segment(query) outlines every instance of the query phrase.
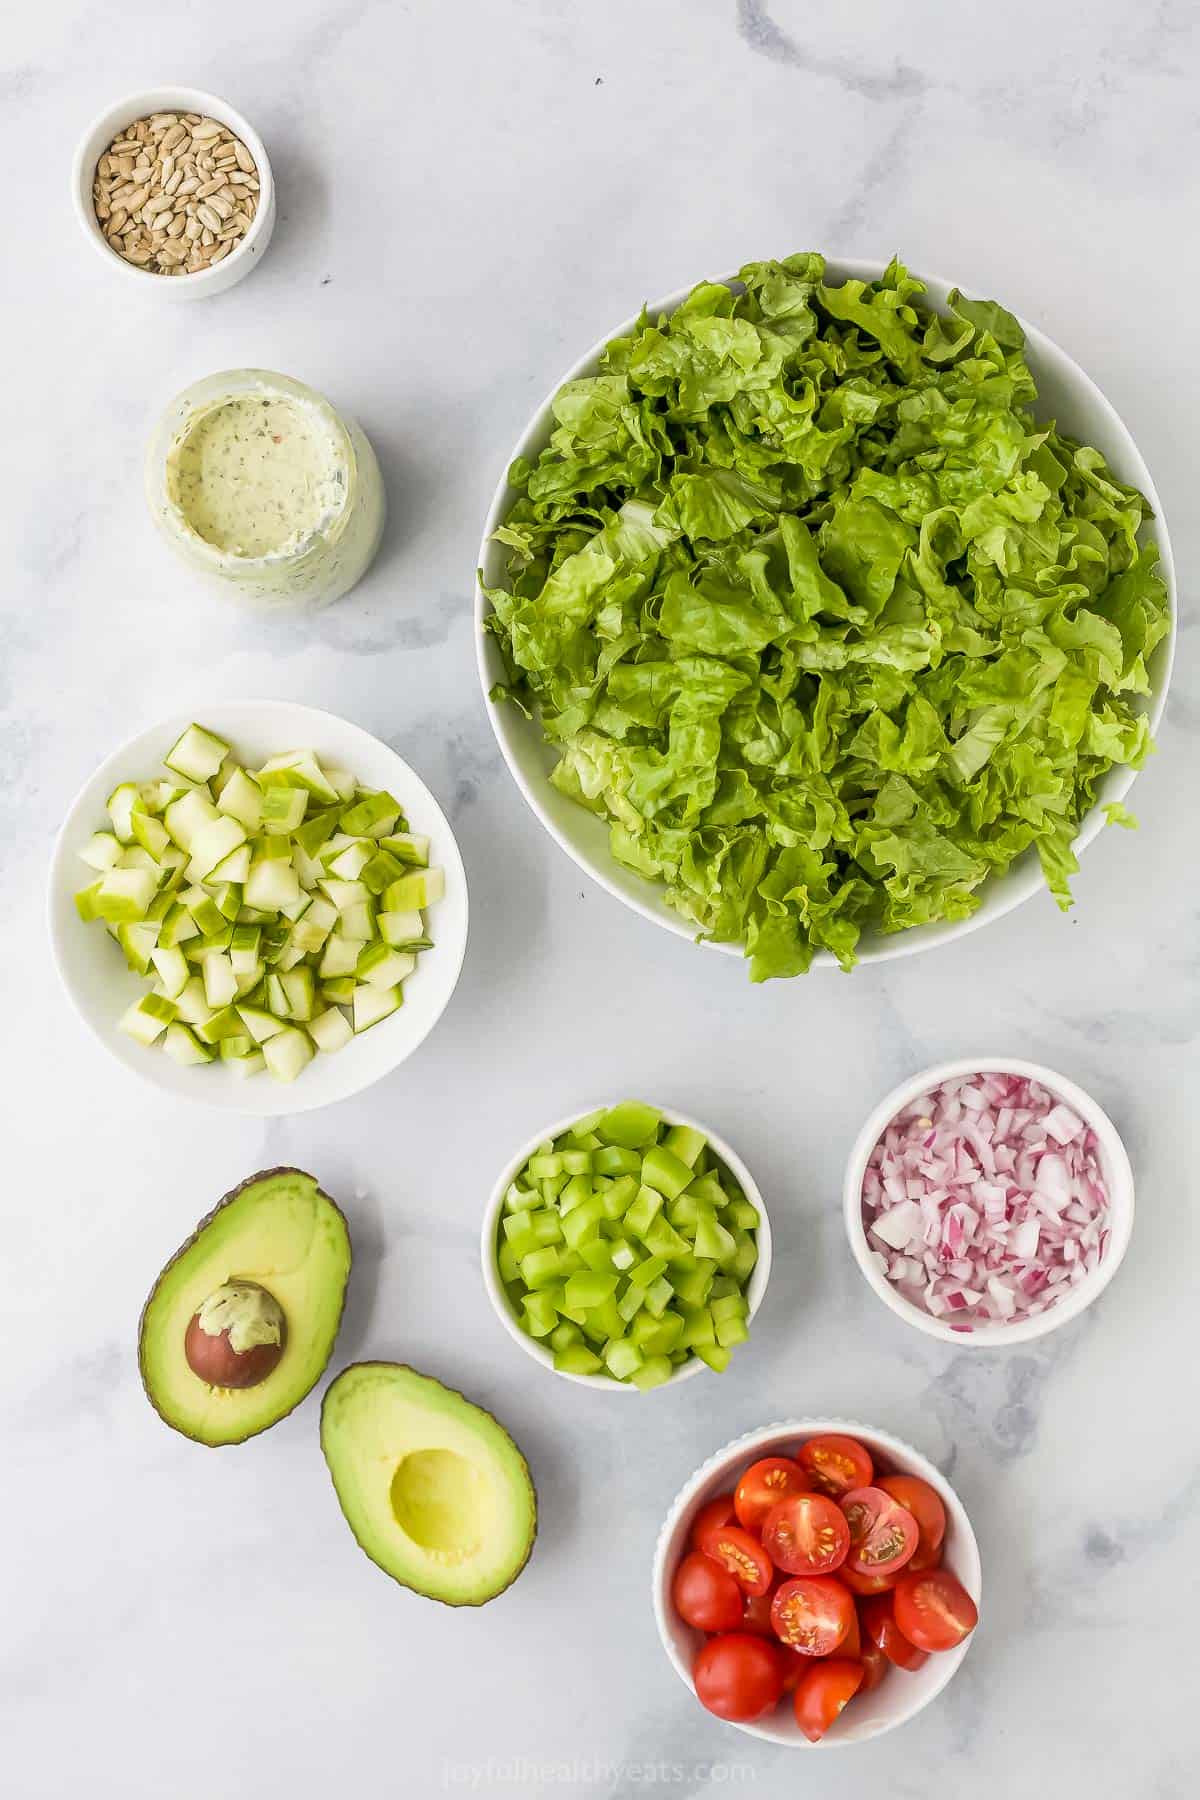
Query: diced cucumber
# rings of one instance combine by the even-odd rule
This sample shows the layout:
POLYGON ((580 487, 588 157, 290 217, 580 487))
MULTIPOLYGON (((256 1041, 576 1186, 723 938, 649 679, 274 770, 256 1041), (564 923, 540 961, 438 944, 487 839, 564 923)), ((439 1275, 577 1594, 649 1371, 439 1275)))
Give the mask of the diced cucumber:
POLYGON ((203 958, 202 968, 205 996, 210 1007, 215 1011, 228 1005, 237 996, 237 978, 228 954, 218 951, 212 951, 203 958))
POLYGON ((306 1029, 319 1050, 326 1053, 335 1053, 351 1041, 354 1035, 353 1028, 343 1012, 338 1007, 334 1006, 308 1020, 306 1029))
POLYGON ((131 969, 138 974, 146 974, 151 965, 151 956, 157 944, 159 927, 155 923, 123 923, 117 926, 117 940, 131 969))
POLYGON ((174 998, 179 1016, 186 1024, 198 1026, 204 1023, 211 1017, 212 1009, 207 1002, 202 978, 198 975, 191 975, 183 990, 174 998))
POLYGON ((430 840, 429 836, 407 833, 386 835, 379 840, 381 850, 385 850, 400 863, 415 867, 428 867, 430 840))
POLYGON ((194 834, 190 848, 190 858, 186 870, 186 878, 193 883, 204 882, 222 862, 246 842, 247 835, 244 827, 232 817, 220 816, 201 827, 194 834))
POLYGON ((415 967, 415 957, 410 954, 402 954, 383 944, 369 944, 359 955, 355 973, 358 980, 367 982, 379 988, 390 988, 408 977, 415 967))
POLYGON ((221 861, 213 870, 209 879, 224 886, 231 885, 241 888, 247 879, 252 863, 252 853, 249 844, 245 842, 221 861))
POLYGON ((119 861, 122 851, 120 840, 112 832, 95 832, 80 852, 81 859, 91 868, 98 871, 106 871, 116 866, 119 861))
POLYGON ((285 1083, 293 1081, 315 1054, 312 1042, 304 1031, 295 1026, 288 1026, 264 1043, 262 1052, 268 1072, 277 1080, 285 1083))
POLYGON ((428 868, 411 871, 390 884, 384 891, 384 908, 390 911, 402 911, 425 908, 434 904, 444 896, 444 871, 440 868, 428 868))
POLYGON ((191 790, 169 805, 163 815, 163 822, 170 836, 179 847, 190 853, 195 836, 202 826, 214 823, 220 816, 208 795, 200 790, 191 790))
POLYGON ((157 947, 151 951, 151 960, 167 997, 174 1000, 182 993, 190 978, 190 968, 182 952, 176 947, 157 947))
POLYGON ((213 1061, 214 1051, 201 1043, 192 1030, 185 1024, 175 1021, 168 1025, 163 1042, 165 1053, 181 1066, 195 1066, 213 1061))
POLYGON ((263 1044, 285 1028, 285 1020, 266 1009, 255 1005, 239 1002, 236 1007, 239 1018, 256 1043, 263 1044))
POLYGON ((290 861, 276 860, 253 863, 244 885, 243 896, 246 904, 256 908, 277 911, 297 900, 300 894, 299 882, 290 861))
POLYGON ((255 835, 262 829, 263 807, 262 792, 253 778, 243 768, 235 767, 223 787, 217 802, 218 811, 233 818, 242 825, 247 834, 255 835))
MULTIPOLYGON (((82 921, 102 920, 133 970, 155 983, 121 1018, 122 1028, 146 1043, 161 1041, 182 1065, 220 1060, 240 1074, 265 1067, 289 1080, 316 1051, 333 1051, 399 1008, 418 951, 431 945, 420 911, 445 889, 442 870, 428 868, 429 840, 410 831, 400 803, 388 793, 360 787, 348 771, 325 769, 311 749, 270 757, 255 774, 237 761, 223 739, 194 722, 168 752, 166 779, 120 784, 108 798, 110 829, 96 832, 80 855, 98 877, 74 897, 82 921), (378 911, 379 895, 390 893, 393 903, 378 911)), ((608 1236, 616 1233, 627 1197, 618 1181, 601 1180, 593 1194, 587 1172, 595 1139, 571 1147, 569 1169, 531 1189, 538 1221, 531 1247, 562 1251, 561 1276, 613 1271, 608 1236), (587 1210, 572 1229, 593 1267, 560 1240, 559 1192, 579 1176, 587 1210)), ((586 1327, 595 1343, 621 1334, 615 1300, 590 1309, 586 1327)), ((551 1315, 534 1306, 526 1318, 549 1331, 551 1315)), ((632 1269, 636 1253, 624 1239, 622 1267, 632 1269)))
POLYGON ((177 1016, 177 1005, 163 996, 149 993, 143 995, 127 1009, 118 1022, 119 1028, 144 1046, 151 1046, 177 1016))
POLYGON ((324 804, 336 802, 339 796, 312 750, 286 753, 270 758, 257 773, 264 790, 270 785, 290 785, 303 788, 324 804))
POLYGON ((156 891, 157 883, 153 872, 141 869, 111 869, 102 876, 98 885, 95 903, 96 916, 115 924, 140 920, 144 918, 156 891))
POLYGON ((157 862, 170 846, 169 835, 159 819, 135 804, 130 815, 130 825, 134 841, 157 862))
POLYGON ((302 787, 269 786, 262 790, 261 799, 262 828, 267 834, 286 835, 295 831, 305 818, 309 797, 308 790, 302 787))
POLYGON ((382 989, 366 984, 356 986, 353 998, 353 1027, 356 1034, 368 1029, 398 1009, 403 1004, 403 991, 399 985, 389 989, 382 989))
POLYGON ((163 760, 164 766, 192 781, 203 782, 216 774, 231 747, 214 734, 193 722, 185 731, 163 760))
POLYGON ((120 843, 128 845, 134 841, 132 825, 132 812, 139 799, 139 790, 134 783, 122 783, 110 795, 107 802, 107 808, 114 832, 120 843))
POLYGON ((376 935, 376 913, 374 908, 369 902, 362 902, 342 908, 339 920, 339 929, 344 936, 365 943, 376 935))
POLYGON ((245 1079, 264 1070, 267 1066, 264 1052, 260 1051, 250 1055, 242 1056, 230 1065, 233 1073, 240 1079, 245 1079))
POLYGON ((341 830, 350 836, 369 835, 380 835, 380 828, 389 830, 401 812, 400 804, 388 792, 375 792, 367 794, 342 813, 340 821, 341 830))
POLYGON ((359 840, 351 840, 346 847, 341 849, 324 864, 329 876, 345 882, 356 882, 364 869, 375 854, 373 845, 359 840))
POLYGON ((359 941, 350 939, 335 931, 328 937, 319 967, 319 974, 322 980, 355 975, 363 946, 359 941))

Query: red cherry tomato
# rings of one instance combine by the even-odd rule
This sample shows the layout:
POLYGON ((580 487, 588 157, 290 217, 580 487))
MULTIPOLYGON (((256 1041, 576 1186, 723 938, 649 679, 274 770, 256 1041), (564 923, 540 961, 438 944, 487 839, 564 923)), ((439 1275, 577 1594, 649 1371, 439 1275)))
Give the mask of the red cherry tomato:
POLYGON ((744 1610, 739 1630, 765 1636, 773 1636, 770 1614, 773 1590, 769 1590, 761 1595, 742 1595, 744 1610))
POLYGON ((847 1561, 837 1572, 839 1577, 855 1595, 864 1597, 888 1591, 894 1586, 896 1574, 862 1574, 852 1569, 847 1561))
POLYGON ((816 1493, 799 1493, 777 1503, 766 1516, 762 1528, 763 1547, 775 1565, 787 1574, 815 1574, 832 1572, 844 1562, 850 1547, 850 1531, 845 1515, 830 1498, 816 1493))
POLYGON ((853 1597, 839 1582, 829 1577, 809 1576, 786 1581, 777 1590, 772 1603, 772 1625, 779 1640, 810 1657, 824 1657, 839 1649, 856 1622, 853 1597))
POLYGON ((815 1743, 822 1738, 863 1683, 864 1671, 862 1663, 838 1656, 816 1664, 803 1673, 795 1691, 793 1704, 797 1723, 808 1740, 815 1743))
POLYGON ((701 1543, 701 1550, 726 1570, 746 1593, 753 1595, 766 1594, 775 1576, 769 1556, 757 1539, 736 1525, 718 1525, 708 1531, 701 1543))
POLYGON ((810 1478, 813 1486, 836 1499, 854 1488, 871 1485, 874 1473, 872 1458, 864 1446, 851 1437, 839 1434, 826 1434, 809 1440, 798 1452, 797 1462, 810 1478))
POLYGON ((946 1526, 946 1514, 944 1504, 935 1489, 921 1478, 907 1475, 893 1475, 880 1478, 877 1485, 911 1513, 917 1522, 919 1533, 918 1547, 907 1566, 912 1570, 933 1568, 939 1563, 946 1526))
POLYGON ((862 1659, 862 1639, 860 1623, 856 1606, 852 1613, 851 1622, 845 1637, 837 1648, 837 1654, 842 1657, 858 1661, 862 1659))
POLYGON ((769 1457, 756 1462, 747 1469, 738 1484, 734 1497, 734 1507, 738 1523, 750 1532, 758 1533, 766 1516, 774 1504, 791 1494, 808 1491, 811 1483, 797 1463, 782 1457, 769 1457))
POLYGON ((921 1651, 939 1652, 954 1648, 973 1630, 979 1619, 975 1602, 957 1578, 943 1567, 931 1570, 903 1574, 898 1580, 893 1596, 895 1622, 905 1637, 921 1651))
POLYGON ((893 1611, 893 1595, 889 1593, 869 1597, 860 1604, 860 1624, 865 1637, 875 1644, 892 1665, 912 1672, 921 1667, 927 1659, 926 1653, 914 1646, 899 1629, 893 1611))
POLYGON ((733 1576, 706 1555, 693 1551, 683 1558, 676 1569, 672 1584, 672 1600, 676 1611, 686 1623, 706 1632, 720 1632, 739 1628, 743 1620, 744 1594, 733 1576))
POLYGON ((893 1574, 906 1564, 917 1547, 919 1532, 917 1522, 911 1513, 880 1488, 869 1486, 850 1491, 842 1498, 841 1507, 849 1526, 850 1548, 846 1560, 848 1567, 861 1574, 893 1574))
POLYGON ((723 1719, 742 1722, 754 1720, 773 1709, 781 1696, 783 1679, 779 1651, 763 1638, 743 1633, 727 1633, 709 1639, 699 1652, 693 1667, 693 1678, 698 1698, 708 1710, 723 1719))
POLYGON ((718 1496, 708 1502, 700 1509, 692 1523, 689 1539, 690 1548, 701 1549, 703 1537, 713 1528, 731 1522, 734 1518, 734 1497, 732 1492, 718 1496))
POLYGON ((882 1649, 868 1638, 863 1637, 860 1658, 864 1671, 863 1681, 860 1691, 865 1694, 878 1686, 891 1666, 882 1649))

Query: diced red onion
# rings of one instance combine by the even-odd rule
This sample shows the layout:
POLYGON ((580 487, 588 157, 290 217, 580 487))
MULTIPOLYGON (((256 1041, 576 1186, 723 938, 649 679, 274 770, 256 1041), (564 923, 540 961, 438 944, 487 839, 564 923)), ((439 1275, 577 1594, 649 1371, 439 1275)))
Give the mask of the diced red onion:
POLYGON ((1022 1077, 990 1072, 947 1082, 909 1104, 891 1122, 872 1151, 862 1188, 863 1219, 876 1264, 910 1301, 959 1329, 1034 1316, 1098 1267, 1108 1243, 1108 1201, 1095 1133, 1069 1106, 1039 1083, 1022 1077))

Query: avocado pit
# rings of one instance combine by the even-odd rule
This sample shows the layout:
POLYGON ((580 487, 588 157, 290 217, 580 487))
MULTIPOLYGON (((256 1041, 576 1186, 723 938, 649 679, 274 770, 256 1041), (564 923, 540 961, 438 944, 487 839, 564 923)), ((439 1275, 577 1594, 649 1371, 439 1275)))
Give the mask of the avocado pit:
POLYGON ((194 1374, 210 1386, 229 1389, 247 1389, 258 1385, 272 1373, 283 1355, 287 1334, 286 1319, 277 1299, 257 1283, 231 1279, 213 1291, 192 1316, 187 1327, 184 1346, 186 1361, 194 1374))

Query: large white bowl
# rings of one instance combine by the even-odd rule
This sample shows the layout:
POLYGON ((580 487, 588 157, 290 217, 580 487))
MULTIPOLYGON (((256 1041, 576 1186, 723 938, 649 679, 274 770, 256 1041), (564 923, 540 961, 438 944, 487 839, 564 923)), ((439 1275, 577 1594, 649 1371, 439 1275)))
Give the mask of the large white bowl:
MULTIPOLYGON (((482 625, 489 608, 482 586, 476 586, 477 661, 486 704, 498 745, 521 792, 541 824, 575 863, 610 893, 646 918, 685 938, 695 939, 698 928, 667 905, 663 888, 619 864, 609 851, 607 823, 554 789, 547 778, 557 758, 543 742, 537 720, 527 720, 516 706, 490 700, 492 686, 506 678, 497 641, 482 625)), ((1170 541, 1153 479, 1126 425, 1093 380, 1051 339, 1023 319, 1028 360, 1039 390, 1037 415, 1101 450, 1118 478, 1142 491, 1157 517, 1146 533, 1157 539, 1171 610, 1171 630, 1151 661, 1152 695, 1144 707, 1156 731, 1164 709, 1175 644, 1175 576, 1170 541)), ((1001 876, 988 878, 978 910, 965 920, 931 924, 888 935, 865 936, 858 946, 859 962, 884 962, 947 943, 1008 913, 1045 886, 1036 853, 1030 851, 1001 876)), ((519 456, 535 461, 555 428, 550 404, 562 383, 596 373, 601 353, 611 339, 631 334, 638 322, 635 317, 614 328, 559 377, 518 439, 494 493, 477 562, 487 587, 502 586, 507 550, 492 539, 514 501, 506 468, 519 456)), ((1092 842, 1104 825, 1103 805, 1125 798, 1137 771, 1116 765, 1099 786, 1095 805, 1084 821, 1074 846, 1077 854, 1092 842)), ((826 264, 830 281, 878 279, 884 265, 833 259, 826 264)), ((943 311, 952 283, 925 273, 925 302, 943 311)), ((647 306, 651 318, 674 311, 689 290, 683 289, 647 306)), ((818 952, 813 966, 838 967, 830 952, 818 952)), ((730 955, 743 955, 741 944, 708 944, 730 955)))
POLYGON ((959 1059, 920 1071, 890 1092, 868 1116, 851 1151, 844 1176, 843 1215, 851 1252, 869 1286, 900 1319, 929 1335, 962 1349, 1005 1349, 1037 1339, 1078 1317, 1106 1288, 1115 1275, 1128 1249, 1134 1218, 1134 1178, 1128 1154, 1114 1123, 1089 1093, 1059 1073, 1028 1061, 983 1056, 959 1059), (1059 1300, 1044 1311, 1023 1319, 957 1328, 909 1301, 880 1269, 863 1221, 862 1186, 871 1154, 890 1122, 913 1100, 946 1081, 989 1072, 1035 1080, 1063 1100, 1094 1132, 1109 1202, 1109 1237, 1105 1252, 1095 1269, 1079 1282, 1068 1287, 1059 1300))
POLYGON ((132 1072, 168 1093, 249 1116, 277 1116, 312 1110, 360 1092, 408 1059, 432 1030, 452 996, 465 954, 469 916, 465 872, 449 823, 430 791, 402 758, 362 728, 326 712, 286 701, 213 701, 156 723, 113 752, 87 781, 67 811, 52 858, 48 897, 51 944, 62 982, 76 1011, 103 1046, 132 1072), (244 1079, 218 1060, 199 1067, 180 1067, 157 1046, 146 1048, 117 1028, 117 1019, 149 984, 128 969, 119 950, 99 922, 82 922, 72 896, 95 875, 78 857, 93 831, 109 828, 105 800, 121 781, 149 781, 162 773, 162 758, 193 719, 216 731, 252 766, 286 750, 312 748, 322 760, 352 772, 363 785, 389 790, 402 804, 414 831, 431 837, 431 861, 445 870, 445 897, 427 913, 434 942, 404 985, 403 1007, 334 1054, 317 1054, 292 1084, 280 1084, 264 1071, 244 1079))
MULTIPOLYGON (((619 1103, 611 1098, 578 1110, 538 1131, 507 1162, 494 1187, 484 1214, 481 1241, 481 1261, 484 1283, 495 1312, 511 1338, 533 1359, 560 1378, 600 1391, 641 1394, 632 1382, 617 1380, 607 1375, 586 1375, 555 1369, 552 1351, 522 1329, 509 1304, 496 1264, 497 1238, 506 1192, 530 1156, 543 1144, 571 1128, 581 1118, 619 1103)), ((686 1126, 702 1132, 715 1156, 725 1165, 760 1216, 755 1235, 758 1258, 746 1287, 747 1323, 751 1325, 764 1297, 771 1268, 772 1246, 770 1225, 760 1189, 738 1154, 706 1124, 667 1107, 657 1108, 668 1126, 686 1126)), ((694 1355, 658 1387, 646 1390, 650 1394, 665 1391, 709 1366, 694 1355)), ((744 1345, 735 1354, 747 1354, 744 1345)))
MULTIPOLYGON (((843 1433, 858 1439, 870 1452, 879 1472, 910 1474, 922 1478, 938 1492, 947 1513, 943 1561, 979 1605, 983 1579, 978 1545, 964 1506, 948 1481, 922 1454, 890 1433, 852 1421, 812 1418, 772 1424, 738 1438, 714 1454, 691 1476, 674 1500, 659 1534, 652 1571, 652 1600, 660 1637, 676 1672, 694 1696, 691 1669, 706 1635, 682 1622, 671 1601, 671 1582, 697 1512, 707 1501, 732 1488, 741 1472, 757 1459, 776 1454, 793 1455, 798 1444, 818 1434, 843 1433)), ((814 1745, 803 1735, 786 1698, 768 1718, 746 1723, 730 1722, 734 1728, 770 1742, 808 1750, 836 1748, 878 1737, 911 1719, 940 1693, 957 1671, 973 1640, 973 1633, 954 1649, 933 1655, 915 1672, 891 1668, 873 1692, 856 1695, 824 1737, 814 1745)))

